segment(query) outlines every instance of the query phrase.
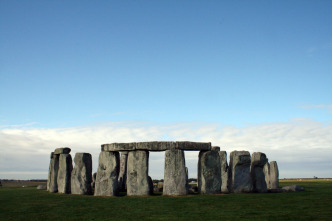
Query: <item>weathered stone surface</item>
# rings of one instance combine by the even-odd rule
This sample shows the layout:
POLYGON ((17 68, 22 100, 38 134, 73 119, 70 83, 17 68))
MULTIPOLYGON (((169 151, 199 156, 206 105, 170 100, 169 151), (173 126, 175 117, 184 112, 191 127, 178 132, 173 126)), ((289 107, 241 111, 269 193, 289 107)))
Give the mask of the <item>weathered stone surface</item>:
POLYGON ((270 181, 271 189, 277 189, 279 186, 279 173, 278 166, 276 161, 271 161, 270 164, 270 181))
POLYGON ((184 151, 183 150, 179 150, 173 149, 175 150, 166 150, 165 153, 165 157, 164 178, 163 195, 186 195, 188 192, 187 188, 186 169, 185 164, 184 151))
POLYGON ((49 187, 48 191, 53 193, 58 192, 58 185, 57 180, 59 165, 59 155, 57 155, 53 154, 51 159, 50 166, 50 172, 49 187))
POLYGON ((267 187, 267 189, 271 189, 270 178, 270 166, 269 162, 266 162, 266 163, 263 168, 263 172, 265 176, 265 180, 267 187))
POLYGON ((211 150, 220 151, 220 147, 218 146, 213 146, 212 145, 211 150))
POLYGON ((119 191, 125 191, 126 189, 127 171, 127 167, 128 151, 121 151, 120 162, 120 169, 118 181, 119 191))
POLYGON ((173 149, 175 149, 175 142, 159 141, 153 141, 151 142, 140 142, 136 143, 136 150, 141 150, 158 151, 163 151, 173 149))
POLYGON ((72 194, 91 195, 92 193, 91 183, 92 181, 92 159, 91 154, 87 153, 76 153, 74 159, 75 166, 74 167, 72 171, 71 180, 71 192, 72 194))
POLYGON ((245 193, 252 192, 253 189, 251 176, 250 175, 250 168, 251 160, 250 153, 247 151, 234 151, 230 153, 230 161, 229 172, 230 192, 241 193, 245 193))
POLYGON ((128 155, 127 168, 127 195, 130 196, 140 196, 149 195, 148 171, 149 153, 148 151, 139 150, 135 151, 130 151, 128 155))
POLYGON ((94 193, 95 186, 95 183, 97 174, 96 172, 94 173, 93 173, 92 177, 92 181, 91 186, 94 193))
POLYGON ((56 148, 54 152, 54 154, 69 154, 71 151, 71 149, 67 147, 64 147, 60 148, 56 148))
POLYGON ((225 151, 219 151, 220 160, 221 164, 221 180, 222 184, 221 185, 221 192, 224 193, 229 193, 229 186, 228 177, 229 179, 228 171, 227 154, 227 152, 225 151))
POLYGON ((71 173, 73 168, 72 163, 72 158, 70 154, 60 154, 59 157, 59 168, 57 180, 58 186, 58 192, 61 193, 65 193, 69 194, 71 191, 71 173))
POLYGON ((267 192, 267 186, 263 169, 264 165, 267 163, 267 159, 265 154, 260 152, 255 152, 252 154, 251 161, 251 177, 253 185, 253 191, 255 192, 264 193, 262 192, 267 192))
POLYGON ((173 142, 163 141, 150 141, 152 142, 122 143, 117 143, 105 144, 101 145, 101 151, 128 151, 141 150, 158 151, 162 151, 175 149, 186 150, 198 151, 203 150, 211 150, 211 143, 198 142, 182 141, 173 142))
POLYGON ((47 189, 47 185, 38 185, 36 188, 39 190, 46 190, 47 189))
POLYGON ((101 151, 134 151, 136 148, 136 143, 134 142, 130 143, 117 143, 105 144, 101 145, 101 151))
POLYGON ((96 179, 95 184, 95 190, 94 195, 97 196, 114 196, 118 195, 118 177, 120 164, 119 153, 117 152, 101 152, 99 156, 99 162, 96 179))
POLYGON ((282 187, 282 189, 288 192, 291 192, 304 191, 304 188, 300 186, 296 185, 289 185, 291 186, 286 186, 282 187))
POLYGON ((192 151, 207 151, 211 150, 211 144, 209 141, 208 143, 204 142, 199 142, 181 141, 177 141, 176 144, 176 149, 192 151))
POLYGON ((219 152, 214 150, 210 151, 200 151, 199 155, 198 166, 198 192, 202 194, 216 194, 221 192, 221 166, 219 152))
POLYGON ((49 191, 50 187, 51 180, 52 174, 52 169, 53 165, 52 164, 52 160, 54 153, 55 152, 51 152, 50 157, 50 161, 48 174, 48 178, 46 188, 47 186, 47 191, 49 191))

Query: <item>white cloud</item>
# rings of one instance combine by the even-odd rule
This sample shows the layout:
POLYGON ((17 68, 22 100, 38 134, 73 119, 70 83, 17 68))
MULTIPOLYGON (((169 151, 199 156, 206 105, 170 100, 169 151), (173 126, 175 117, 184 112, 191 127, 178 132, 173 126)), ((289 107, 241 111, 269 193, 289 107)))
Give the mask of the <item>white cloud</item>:
MULTIPOLYGON (((49 155, 55 148, 69 146, 72 150, 72 157, 77 152, 90 152, 93 157, 93 167, 96 171, 100 149, 100 145, 104 143, 162 140, 166 138, 170 140, 185 140, 207 142, 212 142, 212 145, 220 146, 222 150, 226 150, 228 154, 234 150, 247 150, 251 152, 264 152, 270 160, 277 160, 280 171, 280 177, 311 177, 315 176, 330 177, 332 173, 332 166, 330 158, 332 154, 332 124, 326 124, 312 120, 296 119, 288 122, 280 122, 251 125, 241 128, 217 124, 189 123, 160 124, 149 122, 113 122, 91 126, 62 128, 48 128, 8 127, 0 129, 0 178, 46 178, 49 164, 49 155)), ((164 152, 150 153, 150 175, 154 178, 163 178, 164 152)), ((187 151, 186 156, 186 163, 189 169, 190 177, 196 177, 197 161, 198 152, 187 151)))
POLYGON ((332 114, 332 104, 320 104, 318 105, 304 105, 300 107, 303 109, 318 109, 327 111, 330 114, 332 114))

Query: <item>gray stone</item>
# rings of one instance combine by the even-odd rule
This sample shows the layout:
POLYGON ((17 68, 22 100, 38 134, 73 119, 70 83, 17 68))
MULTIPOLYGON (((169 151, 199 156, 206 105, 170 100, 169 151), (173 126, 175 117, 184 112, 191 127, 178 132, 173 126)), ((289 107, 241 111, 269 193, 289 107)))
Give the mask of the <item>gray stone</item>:
POLYGON ((140 196, 149 195, 148 171, 149 153, 148 151, 139 150, 135 151, 130 151, 128 155, 127 168, 127 195, 130 196, 140 196))
POLYGON ((221 166, 219 152, 214 150, 210 151, 200 151, 199 155, 198 166, 198 192, 202 194, 217 194, 221 192, 221 166))
POLYGON ((60 154, 59 159, 59 167, 57 180, 58 186, 58 192, 60 193, 64 193, 69 194, 71 191, 71 173, 73 168, 72 163, 72 158, 70 154, 60 154))
POLYGON ((54 154, 69 154, 71 151, 71 149, 67 147, 64 147, 60 148, 56 148, 54 152, 54 154))
POLYGON ((97 196, 114 196, 118 195, 118 180, 119 168, 120 164, 119 153, 117 152, 101 152, 99 156, 99 162, 96 179, 95 184, 95 190, 94 195, 97 196))
POLYGON ((229 179, 230 185, 230 192, 239 193, 245 193, 252 192, 253 188, 252 184, 252 180, 250 174, 250 168, 251 160, 250 153, 247 151, 234 151, 230 153, 229 179))
POLYGON ((105 144, 101 145, 101 151, 132 151, 136 149, 136 143, 132 142, 134 143, 117 143, 105 144))
POLYGON ((163 182, 158 182, 157 187, 159 192, 163 192, 163 182))
POLYGON ((270 164, 270 181, 271 189, 277 189, 279 186, 279 173, 278 166, 276 161, 271 161, 270 164))
POLYGON ((218 146, 213 146, 212 145, 211 150, 220 151, 220 147, 218 146))
POLYGON ((153 195, 154 190, 154 186, 152 178, 149 176, 148 177, 149 191, 149 195, 153 195))
POLYGON ((181 141, 177 141, 176 144, 176 149, 192 151, 207 151, 211 150, 211 144, 209 141, 208 143, 204 142, 199 142, 181 141))
POLYGON ((252 154, 251 161, 251 177, 253 185, 253 191, 256 192, 262 193, 267 192, 267 186, 263 169, 264 165, 268 162, 265 154, 260 152, 255 152, 252 154))
POLYGON ((47 189, 47 185, 38 185, 36 188, 39 190, 46 190, 47 189))
POLYGON ((49 187, 48 191, 54 193, 58 192, 58 187, 57 180, 59 165, 59 155, 57 155, 53 154, 52 157, 50 164, 50 174, 49 187))
POLYGON ((289 185, 291 186, 286 186, 282 187, 282 189, 288 192, 291 192, 304 191, 304 188, 300 186, 296 185, 289 185))
POLYGON ((91 186, 94 193, 95 186, 95 183, 97 174, 96 172, 92 174, 92 181, 91 186))
POLYGON ((267 189, 271 189, 270 178, 270 166, 269 162, 266 162, 266 163, 263 168, 263 172, 265 176, 265 180, 267 187, 267 189))
POLYGON ((54 153, 55 152, 51 152, 50 157, 50 161, 48 175, 47 186, 46 184, 47 188, 47 191, 49 191, 51 182, 52 172, 52 166, 53 168, 52 161, 54 153))
POLYGON ((175 142, 158 141, 154 141, 152 142, 140 142, 136 143, 136 150, 141 150, 158 151, 163 151, 173 149, 175 149, 175 142))
POLYGON ((229 193, 229 184, 228 177, 229 179, 228 171, 227 154, 227 152, 225 151, 219 151, 220 160, 221 164, 221 183, 222 181, 221 188, 221 192, 224 193, 229 193))
POLYGON ((91 154, 87 153, 76 153, 74 159, 75 166, 74 167, 72 171, 71 180, 71 193, 74 194, 87 195, 91 195, 92 193, 91 183, 92 181, 92 159, 91 154))
POLYGON ((175 150, 166 150, 165 153, 165 157, 164 178, 163 195, 185 195, 188 193, 187 186, 186 171, 185 162, 184 151, 182 150, 177 150, 173 149, 175 150))
POLYGON ((121 151, 120 162, 120 169, 118 181, 119 191, 125 191, 126 189, 127 171, 127 167, 128 151, 121 151))

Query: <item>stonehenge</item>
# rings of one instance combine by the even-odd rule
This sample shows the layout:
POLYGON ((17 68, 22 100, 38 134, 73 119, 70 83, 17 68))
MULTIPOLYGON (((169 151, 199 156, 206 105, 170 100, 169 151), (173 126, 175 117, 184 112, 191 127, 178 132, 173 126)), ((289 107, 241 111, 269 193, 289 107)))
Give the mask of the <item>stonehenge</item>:
POLYGON ((228 165, 227 160, 227 152, 216 146, 211 146, 211 142, 169 141, 153 141, 151 142, 139 142, 102 144, 98 164, 97 172, 92 177, 92 156, 88 153, 76 153, 74 159, 74 168, 70 153, 71 149, 67 147, 57 148, 51 153, 49 166, 48 179, 46 187, 47 191, 54 193, 89 195, 102 196, 118 196, 120 192, 126 192, 126 196, 145 196, 152 195, 154 189, 161 191, 164 196, 175 196, 186 195, 192 193, 194 188, 190 187, 188 183, 188 168, 186 167, 185 154, 186 151, 198 151, 197 178, 197 190, 199 194, 242 193, 247 193, 254 192, 258 193, 275 192, 279 187, 279 174, 277 162, 273 161, 269 162, 265 154, 260 152, 255 152, 251 154, 247 151, 231 151, 228 165), (158 183, 155 187, 149 174, 149 151, 162 151, 165 153, 164 172, 164 181, 158 183))

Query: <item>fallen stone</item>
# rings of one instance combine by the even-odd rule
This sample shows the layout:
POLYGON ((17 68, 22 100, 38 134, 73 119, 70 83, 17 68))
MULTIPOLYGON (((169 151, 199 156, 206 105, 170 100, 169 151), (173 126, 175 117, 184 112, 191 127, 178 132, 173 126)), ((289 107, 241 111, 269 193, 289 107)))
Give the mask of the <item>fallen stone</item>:
POLYGON ((67 147, 62 147, 64 148, 56 148, 54 152, 54 154, 69 154, 71 151, 71 149, 67 147))
POLYGON ((59 155, 52 154, 52 156, 50 164, 50 173, 49 188, 49 192, 54 193, 58 192, 58 185, 57 181, 59 166, 59 155))
POLYGON ((118 182, 119 191, 124 192, 122 191, 126 191, 126 187, 127 173, 127 167, 128 151, 121 151, 120 162, 120 168, 118 182))
POLYGON ((199 155, 198 164, 198 192, 201 194, 217 194, 221 192, 221 166, 219 152, 214 150, 210 151, 200 151, 199 155))
POLYGON ((183 150, 177 150, 173 149, 175 150, 166 150, 165 155, 164 179, 163 190, 163 195, 187 195, 187 184, 185 161, 184 152, 183 150))
POLYGON ((58 192, 60 193, 64 193, 69 194, 71 191, 71 173, 73 168, 72 163, 72 159, 70 154, 60 154, 59 157, 59 168, 57 180, 58 186, 58 192))
POLYGON ((228 177, 229 179, 228 171, 227 154, 227 152, 225 151, 219 151, 220 160, 221 164, 221 192, 224 193, 229 193, 229 186, 228 177))
POLYGON ((99 158, 99 162, 96 179, 95 184, 95 188, 94 195, 97 196, 114 196, 118 195, 118 180, 119 168, 120 164, 119 153, 117 152, 108 152, 104 151, 106 152, 100 152, 99 158))
POLYGON ((230 187, 230 192, 239 193, 247 193, 252 192, 253 188, 252 181, 250 174, 250 168, 251 160, 250 153, 247 151, 234 151, 230 153, 230 160, 229 173, 230 179, 229 177, 230 187))
POLYGON ((282 187, 282 189, 288 192, 291 192, 304 191, 304 188, 300 186, 296 185, 289 185, 291 186, 286 186, 282 187))
POLYGON ((87 195, 91 195, 92 193, 91 183, 92 181, 92 159, 91 154, 87 153, 76 153, 74 159, 75 166, 74 167, 72 171, 71 180, 71 193, 74 194, 87 195))
POLYGON ((101 145, 101 151, 134 151, 136 148, 136 143, 112 143, 110 144, 105 144, 101 145))
POLYGON ((127 196, 142 196, 149 195, 150 190, 149 188, 148 175, 148 171, 149 153, 148 151, 138 150, 136 151, 130 151, 128 155, 127 168, 127 196))
POLYGON ((211 144, 209 141, 208 143, 204 142, 199 142, 181 141, 177 141, 176 144, 176 149, 192 151, 207 151, 211 150, 211 144))
POLYGON ((277 189, 279 186, 279 173, 278 166, 276 161, 271 161, 270 164, 270 183, 271 189, 277 189))
POLYGON ((37 188, 39 190, 46 190, 47 189, 47 185, 38 185, 37 188))
POLYGON ((279 189, 268 189, 268 193, 282 193, 287 191, 281 188, 277 188, 279 189))
POLYGON ((260 152, 254 152, 251 157, 251 177, 253 185, 253 190, 254 192, 263 193, 267 192, 267 186, 263 169, 264 165, 267 163, 267 159, 265 154, 260 152))

